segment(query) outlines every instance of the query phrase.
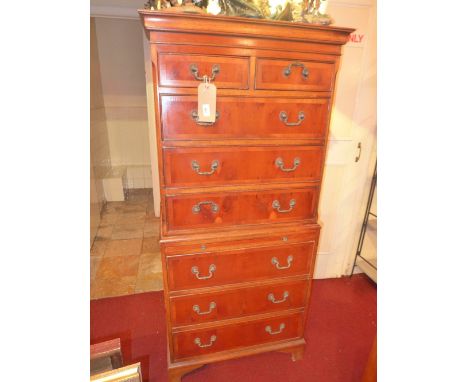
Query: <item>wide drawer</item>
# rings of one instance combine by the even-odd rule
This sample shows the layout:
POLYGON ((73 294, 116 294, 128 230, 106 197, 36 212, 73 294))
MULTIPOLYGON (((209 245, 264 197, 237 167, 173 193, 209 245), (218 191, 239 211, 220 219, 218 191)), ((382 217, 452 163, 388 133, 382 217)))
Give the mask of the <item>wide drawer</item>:
POLYGON ((320 146, 282 146, 280 147, 267 147, 221 148, 217 147, 211 148, 168 148, 163 150, 165 185, 169 187, 199 185, 239 184, 244 183, 261 183, 274 181, 285 182, 292 180, 299 181, 319 181, 324 155, 324 148, 320 146))
POLYGON ((243 347, 301 337, 303 333, 303 317, 301 313, 291 315, 240 323, 232 325, 221 326, 214 328, 181 332, 172 334, 173 340, 173 353, 175 359, 185 358, 234 349, 239 347, 243 347))
POLYGON ((255 84, 255 89, 276 90, 316 91, 331 91, 335 74, 335 63, 330 63, 307 61, 279 60, 273 59, 264 59, 258 58, 257 62, 255 84))
POLYGON ((166 196, 165 201, 167 209, 166 227, 168 232, 187 229, 204 228, 215 228, 247 224, 251 224, 283 222, 302 220, 316 220, 316 215, 318 194, 319 188, 316 186, 305 189, 289 190, 259 191, 219 193, 182 194, 174 196, 166 196))
POLYGON ((306 306, 306 298, 310 281, 305 280, 295 282, 276 284, 265 286, 251 287, 200 294, 172 297, 170 299, 171 322, 173 327, 214 321, 244 316, 296 308, 300 308, 306 306))
POLYGON ((315 241, 293 244, 285 246, 243 249, 221 252, 209 252, 201 254, 170 256, 166 258, 168 284, 170 291, 201 288, 214 286, 275 278, 311 274, 316 247, 315 241))
POLYGON ((164 140, 195 140, 218 139, 257 139, 262 138, 279 139, 325 139, 328 116, 328 109, 330 100, 326 98, 317 99, 240 97, 217 97, 216 105, 218 118, 213 124, 209 125, 199 122, 197 118, 197 96, 161 96, 161 108, 162 136, 164 140))
POLYGON ((159 79, 159 86, 176 87, 197 87, 203 79, 204 74, 208 76, 217 88, 244 89, 248 89, 249 57, 214 56, 190 54, 159 53, 158 57, 159 79))

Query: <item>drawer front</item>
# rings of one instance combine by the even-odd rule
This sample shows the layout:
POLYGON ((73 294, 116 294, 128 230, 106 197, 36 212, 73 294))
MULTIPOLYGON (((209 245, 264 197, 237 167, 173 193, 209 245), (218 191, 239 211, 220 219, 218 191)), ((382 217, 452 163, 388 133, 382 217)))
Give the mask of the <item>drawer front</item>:
POLYGON ((267 286, 243 288, 225 291, 185 296, 174 297, 170 298, 170 306, 172 322, 173 327, 194 324, 263 313, 278 311, 289 309, 305 307, 307 293, 310 281, 300 281, 298 282, 277 284, 267 286))
POLYGON ((244 97, 217 97, 217 108, 218 118, 211 126, 197 122, 197 96, 161 96, 161 110, 162 132, 163 139, 168 140, 238 139, 270 138, 299 139, 325 139, 328 117, 329 99, 295 99, 244 97))
POLYGON ((179 359, 243 347, 301 337, 303 333, 303 318, 302 313, 286 316, 247 322, 207 329, 189 331, 185 332, 173 333, 174 358, 179 359))
POLYGON ((159 80, 159 86, 176 87, 197 87, 203 80, 203 76, 207 75, 216 86, 218 88, 241 89, 248 89, 249 57, 210 56, 189 54, 180 54, 160 53, 158 56, 159 80))
POLYGON ((319 181, 324 155, 324 148, 320 146, 283 146, 271 148, 260 147, 234 148, 171 148, 163 149, 165 185, 171 187, 179 186, 232 184, 249 183, 261 183, 274 181, 283 182, 292 180, 299 181, 319 181))
POLYGON ((194 289, 227 284, 231 284, 264 279, 310 274, 315 252, 315 242, 309 242, 278 247, 269 247, 249 249, 244 249, 222 252, 213 252, 201 254, 174 256, 167 257, 166 261, 168 270, 168 282, 170 290, 194 289))
POLYGON ((307 61, 281 60, 267 59, 257 59, 255 86, 256 89, 285 90, 310 91, 332 91, 333 82, 335 74, 335 64, 329 63, 307 61))
POLYGON ((242 192, 207 194, 194 194, 171 196, 166 197, 167 215, 167 232, 186 229, 203 228, 214 228, 247 224, 252 224, 294 221, 307 219, 316 220, 318 186, 309 188, 291 191, 287 190, 253 192, 242 192))

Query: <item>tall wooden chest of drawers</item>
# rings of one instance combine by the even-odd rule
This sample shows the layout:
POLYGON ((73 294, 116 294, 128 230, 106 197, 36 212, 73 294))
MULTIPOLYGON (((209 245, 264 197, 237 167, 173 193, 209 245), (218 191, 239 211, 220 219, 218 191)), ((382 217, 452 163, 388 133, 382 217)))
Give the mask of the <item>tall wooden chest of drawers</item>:
POLYGON ((334 87, 342 47, 347 41, 352 29, 231 17, 139 11, 150 39, 153 70, 161 199, 161 240, 167 324, 169 377, 171 381, 180 381, 182 375, 207 363, 270 351, 290 352, 294 360, 301 358, 305 344, 303 336, 320 227, 317 223, 317 212, 334 87), (197 88, 205 75, 217 86, 216 119, 213 123, 201 122, 197 113, 197 88))

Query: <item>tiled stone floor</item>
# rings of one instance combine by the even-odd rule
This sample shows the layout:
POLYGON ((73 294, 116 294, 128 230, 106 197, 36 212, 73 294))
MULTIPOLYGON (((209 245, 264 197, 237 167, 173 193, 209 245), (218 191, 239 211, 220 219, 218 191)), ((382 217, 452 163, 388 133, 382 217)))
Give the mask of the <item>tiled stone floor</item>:
POLYGON ((121 202, 108 202, 102 211, 101 222, 95 240, 91 249, 91 299, 117 296, 152 291, 163 290, 161 258, 159 244, 159 218, 155 218, 154 211, 152 189, 134 189, 129 192, 128 200, 121 202))

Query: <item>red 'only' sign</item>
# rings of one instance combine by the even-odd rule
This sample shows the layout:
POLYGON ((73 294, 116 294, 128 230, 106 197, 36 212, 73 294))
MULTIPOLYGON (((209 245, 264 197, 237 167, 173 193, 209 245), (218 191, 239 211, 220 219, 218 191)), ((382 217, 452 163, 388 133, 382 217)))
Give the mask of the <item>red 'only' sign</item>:
POLYGON ((365 34, 358 34, 354 33, 349 35, 349 41, 356 43, 361 43, 363 41, 364 35, 365 34))

